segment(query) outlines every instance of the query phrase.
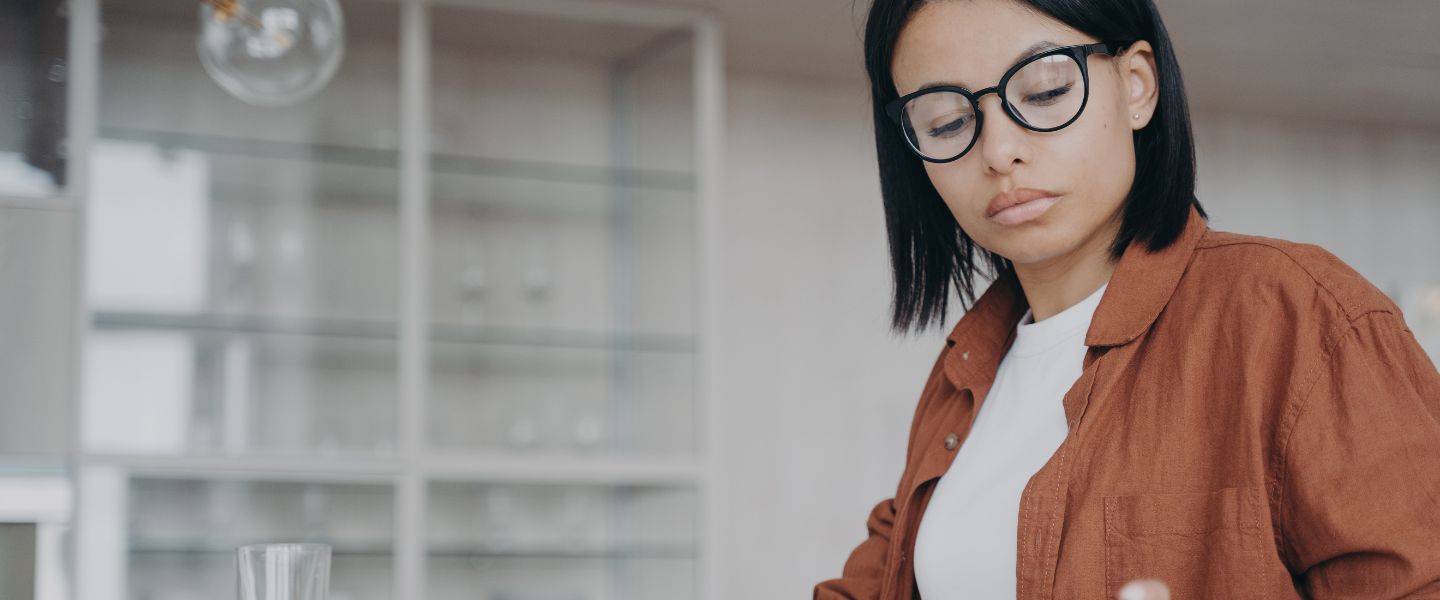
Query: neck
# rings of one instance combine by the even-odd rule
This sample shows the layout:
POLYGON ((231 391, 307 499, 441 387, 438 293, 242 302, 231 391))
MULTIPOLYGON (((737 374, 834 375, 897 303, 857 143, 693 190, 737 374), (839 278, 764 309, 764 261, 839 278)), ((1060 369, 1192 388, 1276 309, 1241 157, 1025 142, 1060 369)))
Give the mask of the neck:
POLYGON ((1014 264, 1016 275, 1031 310, 1033 320, 1037 322, 1050 317, 1074 305, 1093 293, 1109 280, 1117 261, 1110 260, 1108 246, 1116 232, 1107 227, 1070 253, 1039 262, 1023 264, 1014 264))

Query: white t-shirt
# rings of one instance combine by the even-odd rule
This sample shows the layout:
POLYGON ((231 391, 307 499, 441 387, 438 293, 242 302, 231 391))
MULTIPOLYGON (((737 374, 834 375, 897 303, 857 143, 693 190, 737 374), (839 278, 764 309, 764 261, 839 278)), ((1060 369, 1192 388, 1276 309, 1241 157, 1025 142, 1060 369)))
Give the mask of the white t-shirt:
POLYGON ((914 548, 914 567, 919 593, 926 600, 1015 598, 1019 499, 1030 477, 1054 454, 1068 432, 1062 398, 1080 376, 1085 352, 1084 336, 1107 283, 1083 300, 1036 324, 1029 309, 1018 322, 1016 339, 998 366, 996 377, 965 440, 946 473, 940 478, 923 515, 914 548))

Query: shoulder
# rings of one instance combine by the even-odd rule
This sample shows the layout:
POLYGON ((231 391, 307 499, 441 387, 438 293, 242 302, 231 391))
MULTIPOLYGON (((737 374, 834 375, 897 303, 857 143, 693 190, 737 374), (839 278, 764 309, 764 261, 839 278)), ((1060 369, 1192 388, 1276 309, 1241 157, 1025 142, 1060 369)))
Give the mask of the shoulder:
POLYGON ((1374 312, 1399 314, 1400 310, 1391 298, 1347 263, 1320 245, 1265 236, 1213 230, 1208 230, 1199 242, 1186 275, 1203 281, 1202 289, 1223 293, 1241 303, 1262 310, 1285 310, 1289 317, 1319 319, 1347 323, 1374 312))

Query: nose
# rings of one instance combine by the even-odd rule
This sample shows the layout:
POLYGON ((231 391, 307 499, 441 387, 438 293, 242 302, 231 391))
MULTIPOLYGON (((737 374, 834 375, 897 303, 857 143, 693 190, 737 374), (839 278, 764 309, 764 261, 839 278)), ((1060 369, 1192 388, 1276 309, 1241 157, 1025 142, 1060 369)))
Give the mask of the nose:
POLYGON ((1005 111, 999 94, 990 94, 979 99, 979 108, 986 117, 980 132, 980 138, 977 143, 983 166, 989 173, 996 175, 1009 175, 1019 163, 1029 161, 1028 131, 1015 122, 1005 111))

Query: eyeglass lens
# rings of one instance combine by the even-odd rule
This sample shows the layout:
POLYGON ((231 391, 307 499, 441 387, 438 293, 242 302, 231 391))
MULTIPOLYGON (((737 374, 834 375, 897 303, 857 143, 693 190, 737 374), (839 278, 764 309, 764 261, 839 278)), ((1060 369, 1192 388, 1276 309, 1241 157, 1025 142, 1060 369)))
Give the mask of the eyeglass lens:
MULTIPOLYGON (((1074 119, 1080 112, 1086 90, 1079 63, 1069 54, 1056 54, 1035 60, 1014 73, 1007 83, 1004 96, 1023 124, 1035 129, 1054 129, 1074 119)), ((927 157, 943 160, 958 156, 970 146, 977 133, 975 107, 964 95, 951 91, 936 91, 913 98, 904 106, 902 119, 906 135, 918 150, 927 157)))

